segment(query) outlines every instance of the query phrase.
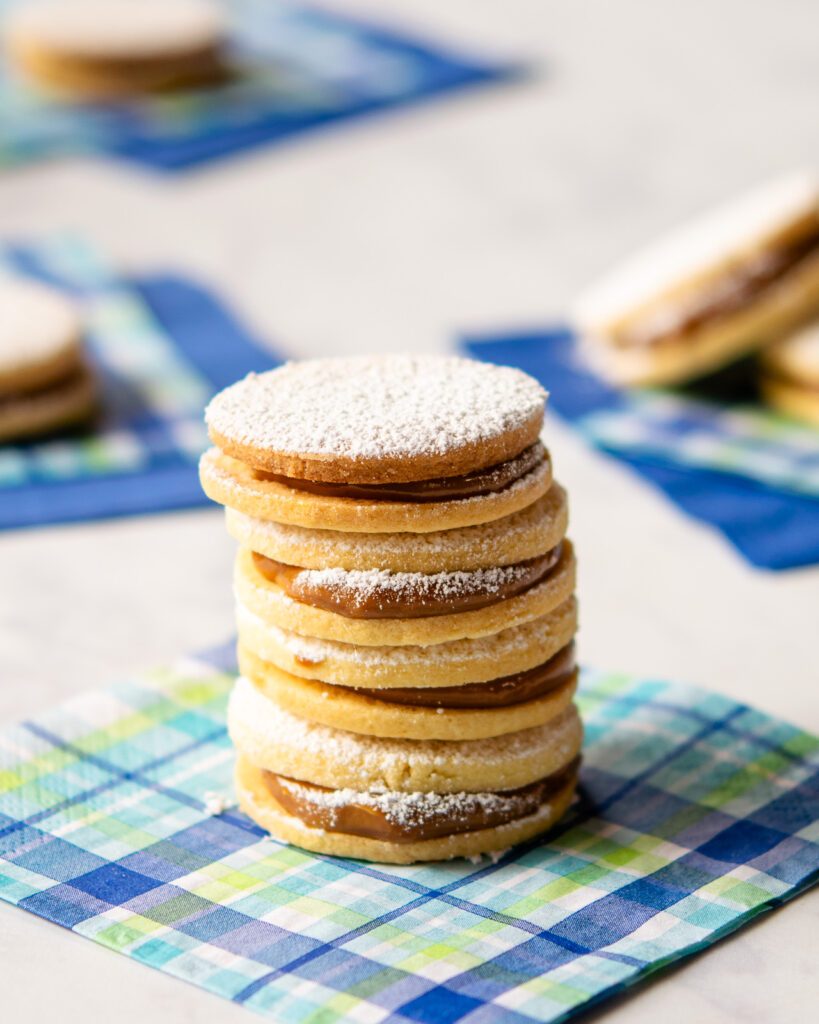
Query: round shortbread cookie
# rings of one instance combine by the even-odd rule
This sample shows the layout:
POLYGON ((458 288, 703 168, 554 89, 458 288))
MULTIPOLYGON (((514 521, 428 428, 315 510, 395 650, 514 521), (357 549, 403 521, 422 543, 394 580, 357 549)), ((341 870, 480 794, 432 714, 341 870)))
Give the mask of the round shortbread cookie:
POLYGON ((548 660, 569 643, 577 629, 577 605, 573 597, 545 616, 479 639, 459 640, 432 646, 366 647, 302 636, 266 623, 243 605, 237 605, 236 614, 240 644, 263 660, 270 662, 292 675, 339 685, 371 688, 412 687, 436 687, 485 682, 532 669, 548 660))
POLYGON ((575 588, 576 566, 572 543, 567 540, 563 542, 559 560, 546 579, 520 594, 474 610, 416 618, 374 619, 352 618, 293 599, 279 586, 261 574, 255 564, 251 552, 241 548, 237 554, 234 586, 237 600, 265 621, 305 636, 367 646, 435 645, 458 639, 483 637, 546 615, 568 599, 575 588))
POLYGON ((473 526, 509 516, 535 502, 549 490, 552 482, 551 462, 549 458, 504 490, 477 496, 439 502, 421 503, 363 500, 307 493, 274 481, 258 479, 250 467, 213 448, 205 452, 199 463, 200 482, 207 496, 218 503, 254 518, 306 528, 356 533, 427 533, 473 526))
POLYGON ((15 396, 0 397, 0 442, 22 440, 75 426, 88 420, 95 411, 97 403, 97 386, 92 374, 83 367, 66 378, 65 382, 57 383, 36 392, 15 396))
POLYGON ((535 814, 492 828, 410 843, 390 843, 374 839, 309 827, 281 807, 264 784, 262 773, 244 758, 239 757, 236 765, 235 786, 240 808, 276 839, 318 853, 382 863, 403 864, 478 856, 485 853, 501 851, 549 830, 562 818, 571 804, 576 784, 574 780, 556 793, 535 814))
POLYGON ((50 88, 88 98, 109 98, 207 82, 217 79, 223 72, 220 54, 226 31, 226 18, 217 4, 205 0, 35 0, 15 7, 8 16, 5 28, 5 43, 12 59, 26 75, 50 88))
POLYGON ((570 706, 576 687, 575 681, 571 680, 537 699, 510 706, 493 709, 445 709, 392 704, 337 686, 294 676, 259 658, 239 645, 239 667, 242 674, 253 682, 261 692, 284 710, 301 718, 342 730, 374 736, 424 740, 474 740, 503 735, 542 725, 556 718, 570 706))
POLYGON ((27 279, 4 276, 0 278, 0 398, 7 395, 18 397, 23 393, 44 388, 67 376, 80 366, 82 352, 80 315, 73 302, 54 289, 27 279))
POLYGON ((455 357, 415 356, 375 356, 293 362, 261 375, 252 374, 216 395, 205 412, 211 440, 224 452, 255 468, 293 478, 340 483, 377 484, 420 481, 457 476, 504 462, 536 442, 542 425, 546 394, 535 380, 518 370, 455 357))
POLYGON ((321 570, 328 566, 351 570, 381 569, 397 572, 433 573, 514 564, 536 557, 556 547, 565 535, 568 523, 568 504, 565 490, 554 482, 545 495, 528 507, 508 517, 472 527, 426 533, 364 534, 298 527, 253 518, 231 509, 226 510, 227 530, 242 546, 282 563, 321 570))
POLYGON ((335 789, 392 790, 403 792, 477 792, 520 788, 554 773, 569 764, 579 754, 583 730, 575 705, 544 725, 492 738, 459 741, 402 739, 367 736, 307 721, 280 708, 244 677, 238 677, 228 706, 228 730, 237 750, 255 766, 291 778, 335 789))

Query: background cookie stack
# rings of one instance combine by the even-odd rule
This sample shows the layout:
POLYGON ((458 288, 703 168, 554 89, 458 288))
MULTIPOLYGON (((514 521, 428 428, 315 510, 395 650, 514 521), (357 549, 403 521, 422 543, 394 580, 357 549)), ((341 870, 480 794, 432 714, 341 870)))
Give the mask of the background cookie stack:
POLYGON ((0 279, 0 442, 17 441, 75 426, 89 418, 95 410, 97 402, 97 387, 84 356, 81 319, 75 306, 58 292, 30 281, 10 276, 0 279))
POLYGON ((583 729, 574 705, 575 559, 566 531, 567 502, 539 438, 546 395, 535 381, 519 371, 452 358, 392 357, 302 362, 241 381, 216 396, 206 412, 213 447, 203 458, 199 471, 206 494, 226 506, 228 531, 240 542, 235 579, 241 674, 232 696, 228 725, 238 750, 237 787, 241 807, 275 836, 312 850, 385 862, 429 860, 500 850, 550 828, 567 809, 574 791, 583 729))

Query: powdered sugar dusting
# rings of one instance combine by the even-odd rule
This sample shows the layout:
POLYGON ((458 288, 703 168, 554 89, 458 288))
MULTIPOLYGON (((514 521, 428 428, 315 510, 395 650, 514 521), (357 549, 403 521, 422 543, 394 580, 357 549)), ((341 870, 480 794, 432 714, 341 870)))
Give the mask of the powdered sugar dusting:
POLYGON ((347 570, 336 568, 317 570, 302 569, 292 580, 293 592, 298 598, 320 588, 330 590, 355 610, 380 601, 384 604, 391 597, 404 602, 422 605, 431 602, 455 601, 477 595, 492 597, 501 594, 505 589, 531 577, 530 567, 526 563, 467 571, 456 571, 427 574, 415 572, 393 572, 386 570, 347 570))
POLYGON ((289 713, 258 691, 251 681, 240 675, 230 698, 229 725, 232 733, 241 732, 239 746, 252 762, 254 751, 268 749, 271 743, 302 761, 312 755, 318 760, 361 773, 361 789, 375 792, 381 787, 369 785, 369 778, 418 767, 445 775, 455 766, 468 771, 471 765, 483 771, 494 766, 500 771, 512 761, 549 753, 559 765, 568 763, 576 753, 577 735, 577 714, 573 707, 545 725, 502 736, 476 740, 413 740, 378 737, 354 733, 308 721, 289 713))
POLYGON ((381 813, 389 823, 405 830, 422 828, 425 824, 443 819, 455 825, 473 819, 477 813, 513 819, 521 817, 531 804, 531 798, 517 793, 489 792, 455 792, 451 793, 382 791, 360 791, 349 788, 323 789, 302 785, 299 781, 280 776, 277 781, 296 799, 328 812, 329 824, 336 826, 338 809, 354 805, 368 807, 381 813))
POLYGON ((252 374, 216 395, 205 412, 208 426, 231 441, 285 454, 356 458, 410 458, 427 455, 440 455, 497 437, 525 425, 542 410, 547 395, 535 380, 520 371, 453 357, 384 356, 295 362, 263 374, 252 374))

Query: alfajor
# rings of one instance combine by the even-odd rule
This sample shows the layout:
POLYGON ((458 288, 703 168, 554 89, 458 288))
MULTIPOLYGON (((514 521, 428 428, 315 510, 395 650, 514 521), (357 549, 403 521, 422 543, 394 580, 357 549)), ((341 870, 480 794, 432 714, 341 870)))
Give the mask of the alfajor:
POLYGON ((796 332, 764 350, 760 356, 760 388, 763 399, 775 409, 791 417, 819 426, 819 323, 815 323, 796 332))
POLYGON ((589 355, 609 377, 624 385, 657 385, 683 383, 712 372, 795 328, 819 309, 819 181, 812 175, 796 174, 772 182, 700 218, 642 252, 580 296, 572 317, 587 345, 589 355))
POLYGON ((206 493, 227 506, 228 530, 240 543, 235 574, 240 672, 229 710, 229 728, 238 752, 237 789, 242 808, 277 837, 320 852, 398 863, 478 854, 503 848, 550 828, 569 806, 576 781, 582 730, 573 701, 577 678, 573 640, 577 625, 574 551, 566 535, 568 519, 566 491, 552 481, 550 460, 540 438, 546 395, 535 381, 518 371, 459 359, 404 357, 309 361, 242 380, 215 397, 205 414, 214 448, 201 459, 200 474, 206 493))
POLYGON ((26 279, 8 276, 0 279, 0 442, 22 440, 77 425, 90 417, 96 408, 97 389, 92 375, 84 358, 81 317, 73 302, 55 290, 26 279))
POLYGON ((79 99, 106 100, 214 82, 224 75, 222 54, 226 31, 224 14, 211 0, 31 0, 13 6, 4 24, 4 42, 12 63, 28 78, 52 92, 79 99))

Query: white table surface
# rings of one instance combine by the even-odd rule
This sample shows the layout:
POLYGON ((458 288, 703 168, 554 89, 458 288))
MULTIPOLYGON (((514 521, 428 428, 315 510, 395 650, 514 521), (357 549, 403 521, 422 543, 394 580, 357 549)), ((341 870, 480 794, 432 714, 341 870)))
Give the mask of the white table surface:
MULTIPOLYGON (((167 180, 105 161, 63 161, 6 172, 0 178, 0 231, 21 237, 67 228, 81 229, 126 269, 179 268, 218 288, 250 326, 295 354, 445 348, 457 330, 540 324, 559 314, 576 289, 624 252, 712 200, 796 165, 819 165, 817 124, 819 8, 807 1, 687 0, 686 4, 646 0, 414 0, 365 0, 356 9, 407 19, 441 37, 535 60, 540 72, 529 80, 341 127, 275 150, 263 150, 167 180)), ((574 537, 581 559, 582 654, 586 663, 697 682, 819 732, 819 670, 816 653, 819 570, 772 574, 751 570, 714 532, 689 520, 647 486, 551 421, 550 444, 558 476, 570 490, 574 537)), ((215 509, 0 535, 0 721, 33 714, 72 694, 221 640, 231 633, 230 543, 215 509)), ((247 1020, 246 1012, 0 903, 0 976, 3 1021, 203 1022, 247 1020)), ((819 993, 815 963, 819 894, 813 892, 597 1014, 613 1024, 755 1022, 807 1019, 819 993)))

